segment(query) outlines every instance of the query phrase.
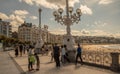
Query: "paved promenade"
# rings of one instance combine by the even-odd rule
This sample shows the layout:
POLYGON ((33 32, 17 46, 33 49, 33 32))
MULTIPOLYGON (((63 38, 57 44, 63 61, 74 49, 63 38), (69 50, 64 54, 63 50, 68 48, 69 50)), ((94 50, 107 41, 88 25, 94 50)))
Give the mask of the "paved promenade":
POLYGON ((8 52, 4 52, 0 51, 0 74, 20 74, 20 71, 19 70, 13 61, 8 54, 8 52))
MULTIPOLYGON (((41 70, 37 71, 28 72, 28 68, 27 64, 28 66, 27 54, 22 56, 23 57, 17 57, 17 59, 14 55, 14 53, 15 52, 11 51, 9 53, 13 58, 16 62, 22 69, 26 74, 117 74, 119 73, 115 73, 109 70, 102 69, 95 67, 94 67, 83 65, 81 66, 79 63, 76 67, 75 65, 71 63, 71 64, 62 65, 60 68, 56 68, 55 66, 55 62, 50 62, 50 55, 46 56, 39 56, 40 58, 40 63, 41 61, 40 65, 40 69, 41 70)), ((35 69, 35 66, 34 67, 35 69)))

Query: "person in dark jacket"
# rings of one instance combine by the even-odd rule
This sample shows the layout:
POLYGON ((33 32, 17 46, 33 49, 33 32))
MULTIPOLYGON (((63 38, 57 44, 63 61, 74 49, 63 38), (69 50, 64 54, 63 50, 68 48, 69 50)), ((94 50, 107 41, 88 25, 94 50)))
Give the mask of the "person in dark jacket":
POLYGON ((35 55, 36 61, 36 68, 37 66, 36 70, 38 71, 40 67, 40 61, 39 57, 37 53, 33 54, 35 55))
POLYGON ((79 57, 81 61, 81 66, 83 63, 83 61, 81 55, 82 50, 80 46, 80 44, 78 44, 77 52, 76 59, 75 65, 76 64, 77 66, 78 58, 79 57))
POLYGON ((18 46, 16 46, 15 49, 15 56, 17 57, 19 55, 18 50, 18 46))
POLYGON ((56 63, 56 67, 60 67, 60 61, 59 56, 60 58, 60 50, 59 45, 58 47, 56 43, 53 49, 54 57, 56 63))
POLYGON ((20 52, 20 56, 22 56, 23 49, 23 45, 22 44, 19 46, 20 52))

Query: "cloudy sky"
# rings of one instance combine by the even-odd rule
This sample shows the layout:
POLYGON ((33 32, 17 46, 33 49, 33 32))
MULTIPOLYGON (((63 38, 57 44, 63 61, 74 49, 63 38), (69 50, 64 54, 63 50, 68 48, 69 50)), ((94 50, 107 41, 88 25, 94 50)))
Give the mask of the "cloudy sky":
MULTIPOLYGON (((71 26, 72 32, 73 35, 77 35, 82 36, 80 35, 93 36, 112 36, 119 37, 120 39, 120 0, 69 0, 69 6, 75 7, 74 8, 75 11, 78 8, 80 8, 82 12, 81 21, 77 24, 75 24, 71 26)), ((38 26, 38 10, 39 6, 42 10, 42 14, 41 12, 42 18, 42 27, 44 24, 49 26, 49 30, 51 33, 58 34, 65 34, 66 28, 65 26, 61 25, 55 21, 54 20, 53 11, 54 11, 61 7, 62 8, 64 9, 64 13, 65 11, 65 0, 0 0, 0 18, 1 18, 5 21, 9 21, 11 24, 13 28, 13 31, 16 31, 18 26, 25 21, 29 23, 32 23, 38 26)))

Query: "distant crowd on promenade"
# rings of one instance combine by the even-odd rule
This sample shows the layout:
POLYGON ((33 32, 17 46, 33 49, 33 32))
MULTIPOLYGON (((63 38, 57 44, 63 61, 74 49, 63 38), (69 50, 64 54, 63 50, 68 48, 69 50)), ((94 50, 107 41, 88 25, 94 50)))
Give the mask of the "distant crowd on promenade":
MULTIPOLYGON (((25 44, 19 44, 15 46, 15 56, 18 57, 18 56, 22 57, 23 54, 28 54, 28 70, 30 71, 35 70, 33 67, 33 65, 36 65, 36 70, 38 71, 40 67, 40 59, 38 55, 40 54, 44 55, 44 54, 48 55, 49 51, 51 52, 51 57, 50 62, 54 62, 53 61, 56 63, 56 67, 59 68, 60 68, 62 62, 62 64, 63 64, 72 62, 71 61, 69 57, 68 48, 67 50, 67 45, 59 45, 59 47, 57 43, 56 43, 52 45, 43 45, 40 49, 36 49, 33 45, 27 45, 29 44, 23 45, 25 44)), ((83 62, 82 57, 81 58, 82 49, 79 43, 76 51, 75 64, 76 66, 78 62, 78 58, 80 58, 81 64, 82 66, 83 62)))

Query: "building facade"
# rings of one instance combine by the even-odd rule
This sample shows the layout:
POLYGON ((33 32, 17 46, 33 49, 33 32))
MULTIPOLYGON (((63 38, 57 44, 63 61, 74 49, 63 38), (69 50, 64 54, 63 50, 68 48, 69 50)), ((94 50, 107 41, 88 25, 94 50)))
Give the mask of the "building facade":
POLYGON ((21 24, 22 25, 18 27, 18 39, 24 42, 25 41, 31 41, 32 29, 32 23, 28 23, 24 22, 25 23, 21 24))
POLYGON ((20 27, 19 25, 18 32, 18 39, 24 42, 26 41, 27 43, 28 41, 32 43, 36 43, 38 40, 39 34, 41 33, 42 36, 41 36, 44 42, 47 43, 48 32, 46 28, 45 30, 45 27, 40 30, 38 30, 40 29, 31 23, 28 23, 24 22, 23 25, 22 23, 20 27), (41 31, 42 32, 40 32, 40 31, 41 31))
POLYGON ((12 31, 12 27, 9 22, 3 21, 1 18, 0 20, 0 35, 3 35, 7 37, 11 37, 12 31))
POLYGON ((18 32, 14 31, 16 32, 12 32, 12 36, 10 37, 17 39, 18 39, 18 32))
POLYGON ((58 44, 62 43, 62 36, 60 35, 56 35, 52 34, 48 31, 48 27, 49 26, 45 25, 44 26, 40 31, 39 28, 34 25, 31 24, 33 23, 29 23, 23 22, 25 23, 21 24, 22 25, 18 27, 18 39, 24 42, 27 41, 25 42, 30 41, 32 43, 36 43, 38 40, 39 35, 41 32, 41 36, 45 44, 46 43, 60 43, 58 44))

